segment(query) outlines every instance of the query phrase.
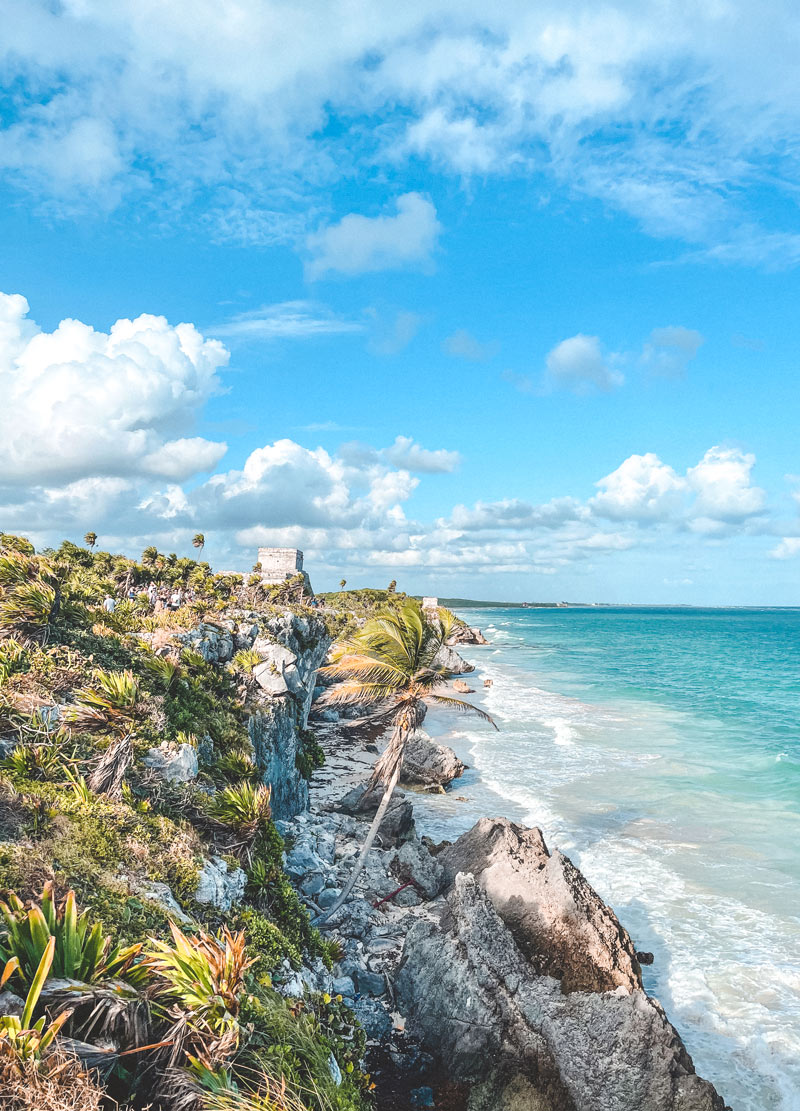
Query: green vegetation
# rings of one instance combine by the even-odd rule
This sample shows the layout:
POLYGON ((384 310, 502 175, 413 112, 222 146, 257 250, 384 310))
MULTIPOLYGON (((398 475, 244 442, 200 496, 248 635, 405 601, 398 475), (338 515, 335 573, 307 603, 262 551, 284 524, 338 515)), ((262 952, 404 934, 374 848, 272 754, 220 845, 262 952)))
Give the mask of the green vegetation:
MULTIPOLYGON (((319 617, 333 631, 351 627, 360 609, 330 605, 311 611, 303 576, 274 588, 263 587, 259 576, 215 575, 207 563, 147 547, 138 561, 98 550, 96 534, 86 533, 84 548, 69 542, 40 554, 22 537, 0 533, 0 920, 0 967, 4 983, 26 999, 22 1017, 0 1019, 0 1091, 12 1093, 21 1111, 86 1111, 117 1104, 124 1111, 223 1108, 260 1111, 365 1111, 369 1081, 360 1070, 364 1037, 342 1002, 324 996, 286 1001, 272 987, 270 977, 288 961, 292 967, 319 956, 330 966, 337 950, 322 939, 283 869, 283 843, 270 817, 270 788, 261 781, 247 730, 250 701, 259 694, 251 675, 261 656, 245 647, 227 665, 206 660, 196 631, 202 624, 237 630, 287 612, 319 617), (195 901, 200 869, 212 854, 247 872, 245 899, 228 913, 195 901), (163 743, 166 752, 188 744, 197 751, 200 773, 191 783, 169 783, 144 760, 163 743), (159 589, 192 591, 192 599, 177 610, 152 611, 146 589, 152 581, 159 589), (89 1076, 62 1046, 82 1044, 100 1070, 89 1076), (188 918, 178 926, 162 893, 166 888, 188 918), (336 1060, 344 1080, 335 1082, 330 1061, 336 1060)), ((296 766, 308 777, 324 758, 312 731, 301 731, 296 766)), ((199 557, 205 540, 199 533, 192 542, 199 557)))

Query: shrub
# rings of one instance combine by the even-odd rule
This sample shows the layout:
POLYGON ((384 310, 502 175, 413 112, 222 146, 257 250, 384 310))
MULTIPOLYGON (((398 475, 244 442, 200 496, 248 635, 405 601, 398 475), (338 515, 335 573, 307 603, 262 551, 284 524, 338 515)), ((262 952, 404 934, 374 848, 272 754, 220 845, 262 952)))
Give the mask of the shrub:
POLYGON ((271 813, 270 802, 272 788, 263 784, 256 785, 246 781, 236 785, 231 785, 218 792, 210 803, 209 810, 213 817, 219 822, 251 836, 269 821, 271 813))
POLYGON ((39 906, 33 905, 27 910, 17 896, 12 893, 8 903, 0 901, 0 908, 5 924, 5 936, 0 942, 0 958, 16 962, 16 972, 24 984, 32 984, 45 951, 51 949, 50 963, 54 975, 87 983, 123 977, 130 982, 142 982, 144 968, 133 964, 142 946, 114 947, 99 922, 90 927, 89 911, 77 914, 75 892, 70 890, 60 907, 55 902, 52 882, 44 885, 39 906))
POLYGON ((252 673, 255 667, 262 662, 262 658, 259 652, 253 649, 242 649, 235 654, 232 661, 235 667, 240 670, 247 673, 252 673))

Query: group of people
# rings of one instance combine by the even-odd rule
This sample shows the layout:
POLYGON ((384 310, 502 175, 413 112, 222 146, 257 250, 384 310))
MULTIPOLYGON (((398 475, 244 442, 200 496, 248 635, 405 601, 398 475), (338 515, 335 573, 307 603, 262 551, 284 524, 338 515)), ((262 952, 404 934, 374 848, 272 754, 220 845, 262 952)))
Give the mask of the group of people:
MULTIPOLYGON (((172 588, 163 585, 161 586, 151 581, 146 588, 145 592, 147 596, 150 610, 154 613, 177 610, 183 605, 195 600, 194 591, 190 588, 185 590, 179 586, 172 588)), ((103 608, 106 612, 113 613, 116 608, 117 602, 111 594, 106 594, 103 604, 103 608)), ((126 599, 131 602, 136 601, 141 591, 132 586, 127 590, 126 599)))

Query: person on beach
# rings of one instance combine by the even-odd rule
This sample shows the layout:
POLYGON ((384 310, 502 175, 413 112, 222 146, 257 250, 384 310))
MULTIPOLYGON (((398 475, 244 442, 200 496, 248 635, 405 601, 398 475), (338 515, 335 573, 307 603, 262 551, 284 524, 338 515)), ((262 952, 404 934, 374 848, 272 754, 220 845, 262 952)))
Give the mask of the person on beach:
POLYGON ((116 607, 116 603, 114 599, 110 594, 106 594, 103 603, 103 610, 109 613, 113 613, 116 607))

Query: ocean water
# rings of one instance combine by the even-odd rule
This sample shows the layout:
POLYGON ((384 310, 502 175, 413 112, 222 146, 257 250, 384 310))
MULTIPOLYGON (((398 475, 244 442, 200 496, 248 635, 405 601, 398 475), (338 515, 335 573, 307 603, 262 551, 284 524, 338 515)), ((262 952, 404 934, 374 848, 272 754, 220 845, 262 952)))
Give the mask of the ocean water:
POLYGON ((432 711, 425 727, 452 746, 471 767, 447 796, 421 796, 415 802, 419 828, 435 837, 453 837, 484 815, 502 815, 542 829, 548 842, 568 853, 632 934, 637 948, 654 952, 655 964, 644 969, 646 988, 662 1002, 682 1036, 700 1074, 710 1079, 735 1111, 800 1111, 800 610, 587 607, 549 610, 464 610, 459 616, 483 629, 491 644, 463 650, 479 670, 466 678, 478 693, 473 698, 495 717, 500 732, 467 718, 432 711))

